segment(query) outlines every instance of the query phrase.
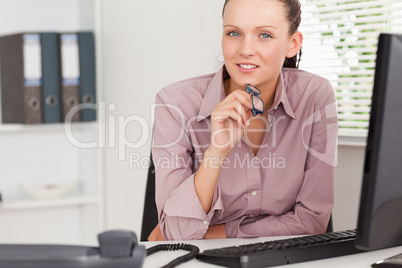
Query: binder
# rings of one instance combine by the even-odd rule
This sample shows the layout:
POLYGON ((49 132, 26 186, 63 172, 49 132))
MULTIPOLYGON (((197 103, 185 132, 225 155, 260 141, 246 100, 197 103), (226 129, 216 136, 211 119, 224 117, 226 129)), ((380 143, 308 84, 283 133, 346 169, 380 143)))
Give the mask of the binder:
POLYGON ((61 70, 62 77, 61 82, 62 110, 62 116, 65 122, 70 110, 71 112, 67 121, 75 122, 80 121, 96 121, 96 112, 95 105, 96 101, 95 44, 93 32, 84 32, 64 33, 60 34, 60 48, 61 70))
POLYGON ((79 52, 80 86, 80 104, 94 104, 92 105, 87 105, 91 107, 84 107, 80 109, 81 113, 81 121, 96 121, 96 111, 95 107, 96 99, 96 86, 95 63, 95 45, 94 34, 91 32, 78 32, 79 44, 79 52))
POLYGON ((61 71, 61 96, 62 120, 65 122, 77 122, 81 120, 80 111, 75 107, 79 105, 80 93, 80 83, 79 54, 78 33, 63 33, 59 35, 60 48, 59 53, 60 53, 61 71))
POLYGON ((0 37, 0 49, 1 89, 2 123, 15 123, 36 124, 42 122, 41 96, 42 84, 41 51, 40 34, 34 33, 30 34, 26 33, 21 33, 0 37))
POLYGON ((60 66, 59 49, 58 34, 54 32, 50 32, 46 33, 41 33, 42 61, 42 71, 43 81, 42 85, 43 121, 45 123, 53 123, 62 122, 61 118, 60 89, 60 66))

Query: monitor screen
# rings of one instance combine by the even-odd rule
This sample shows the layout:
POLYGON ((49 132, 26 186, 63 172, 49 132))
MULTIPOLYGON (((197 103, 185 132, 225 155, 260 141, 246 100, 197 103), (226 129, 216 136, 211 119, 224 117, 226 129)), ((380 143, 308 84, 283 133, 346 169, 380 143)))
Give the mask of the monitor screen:
POLYGON ((361 198, 357 231, 356 246, 364 250, 372 250, 394 246, 402 244, 402 35, 394 34, 381 34, 378 41, 377 56, 370 120, 365 159, 361 198))

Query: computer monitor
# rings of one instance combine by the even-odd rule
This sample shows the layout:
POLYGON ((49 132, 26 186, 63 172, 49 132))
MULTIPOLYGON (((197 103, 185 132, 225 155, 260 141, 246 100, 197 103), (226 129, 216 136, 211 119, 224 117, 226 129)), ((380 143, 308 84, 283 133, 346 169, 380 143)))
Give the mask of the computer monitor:
POLYGON ((365 159, 359 216, 357 230, 356 245, 359 249, 372 250, 402 245, 402 34, 383 34, 379 36, 370 120, 365 159))

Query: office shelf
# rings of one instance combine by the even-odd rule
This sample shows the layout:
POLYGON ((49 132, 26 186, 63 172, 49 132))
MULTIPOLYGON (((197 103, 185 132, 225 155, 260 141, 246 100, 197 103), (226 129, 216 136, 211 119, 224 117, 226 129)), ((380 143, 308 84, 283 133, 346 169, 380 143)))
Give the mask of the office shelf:
POLYGON ((28 199, 8 202, 4 202, 0 203, 0 211, 11 211, 33 209, 39 209, 50 208, 71 206, 84 205, 94 205, 98 204, 99 200, 98 196, 75 196, 69 197, 56 199, 44 200, 40 200, 28 199))
MULTIPOLYGON (((0 124, 0 134, 2 133, 25 132, 40 132, 59 131, 63 131, 69 127, 69 126, 63 123, 56 123, 52 124, 36 124, 32 125, 24 124, 0 124)), ((77 123, 72 123, 72 126, 71 126, 73 130, 83 130, 90 129, 98 126, 98 122, 75 122, 77 123)))

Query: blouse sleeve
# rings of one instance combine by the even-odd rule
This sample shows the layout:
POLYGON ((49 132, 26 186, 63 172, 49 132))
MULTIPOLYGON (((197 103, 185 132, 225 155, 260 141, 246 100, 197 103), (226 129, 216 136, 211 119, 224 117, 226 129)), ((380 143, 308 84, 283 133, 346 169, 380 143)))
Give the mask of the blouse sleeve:
POLYGON ((254 218, 244 217, 236 221, 226 224, 226 232, 229 237, 241 237, 264 236, 307 234, 321 233, 325 232, 333 206, 334 200, 334 181, 336 161, 337 135, 337 115, 335 97, 331 86, 328 81, 328 85, 323 87, 316 93, 314 103, 314 114, 309 117, 303 125, 303 133, 310 132, 309 140, 303 140, 304 147, 308 150, 308 154, 305 164, 303 183, 296 199, 296 204, 292 210, 282 215, 262 215, 254 218))
POLYGON ((223 207, 219 187, 215 189, 211 210, 206 214, 202 206, 196 193, 194 185, 195 165, 197 160, 193 155, 193 151, 186 128, 187 120, 181 108, 177 105, 172 104, 166 91, 163 89, 156 95, 155 118, 155 123, 153 137, 152 155, 156 170, 155 178, 156 190, 156 202, 158 213, 160 229, 165 240, 181 240, 202 239, 208 228, 212 217, 217 210, 223 210, 223 207))

